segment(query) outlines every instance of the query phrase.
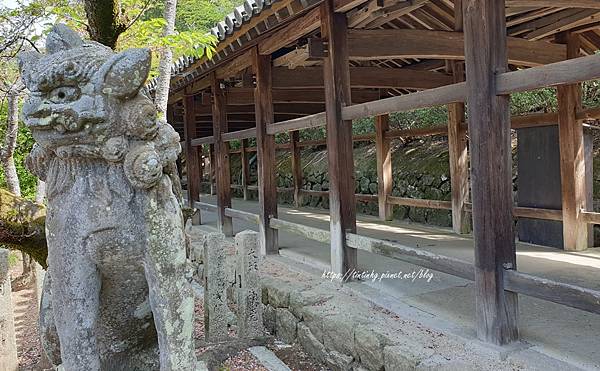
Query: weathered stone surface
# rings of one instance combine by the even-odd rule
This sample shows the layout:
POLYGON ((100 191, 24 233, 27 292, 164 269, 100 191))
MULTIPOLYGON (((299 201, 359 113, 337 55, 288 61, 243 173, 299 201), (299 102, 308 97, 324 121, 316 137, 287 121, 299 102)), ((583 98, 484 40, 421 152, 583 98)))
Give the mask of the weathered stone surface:
POLYGON ((434 355, 426 359, 425 359, 416 366, 415 370, 420 371, 475 371, 479 369, 476 365, 470 364, 464 361, 460 360, 449 360, 440 355, 434 355))
POLYGON ((354 354, 354 329, 353 327, 356 323, 349 319, 348 315, 342 314, 328 316, 323 322, 323 343, 328 350, 334 350, 349 355, 354 354))
POLYGON ((272 306, 263 304, 263 321, 265 329, 271 334, 275 334, 276 324, 276 310, 272 306))
POLYGON ((311 332, 319 342, 323 343, 323 323, 325 315, 321 307, 313 306, 303 307, 302 311, 303 323, 309 328, 311 332))
POLYGON ((297 329, 297 335, 298 341, 304 350, 309 354, 321 362, 325 362, 327 352, 324 345, 315 337, 307 326, 302 323, 299 323, 297 329))
POLYGON ((206 273, 205 271, 204 292, 204 314, 205 336, 207 342, 215 342, 227 340, 228 336, 228 311, 226 291, 227 285, 225 253, 223 248, 225 236, 220 233, 209 233, 206 237, 204 254, 206 273))
POLYGON ((14 322, 14 317, 11 293, 11 281, 9 273, 8 259, 9 251, 0 247, 0 364, 3 370, 10 371, 16 371, 18 367, 17 351, 14 322))
POLYGON ((286 309, 282 308, 276 308, 276 333, 277 337, 290 344, 291 344, 295 341, 297 333, 297 329, 298 319, 290 312, 286 309))
POLYGON ((352 369, 352 363, 354 359, 353 357, 340 353, 336 351, 331 351, 326 355, 325 363, 334 371, 347 371, 352 369))
POLYGON ((268 296, 269 304, 276 308, 288 308, 289 302, 290 291, 288 286, 284 284, 274 286, 268 286, 268 296))
POLYGON ((167 122, 157 120, 155 106, 142 89, 150 69, 150 50, 132 49, 117 54, 96 42, 86 42, 64 25, 56 25, 48 36, 45 55, 30 51, 20 55, 21 76, 31 94, 23 107, 23 117, 36 142, 27 161, 29 169, 47 183, 48 209, 46 220, 49 270, 46 276, 51 283, 45 293, 41 334, 47 349, 58 349, 57 338, 60 342, 61 358, 65 370, 136 369, 151 370, 160 368, 167 370, 191 370, 194 366, 192 335, 193 297, 186 276, 186 257, 183 218, 178 200, 173 191, 170 172, 180 151, 179 136, 167 122))
POLYGON ((307 306, 311 306, 316 305, 323 303, 332 298, 332 296, 330 293, 317 291, 318 292, 308 291, 292 291, 289 295, 289 302, 288 306, 290 311, 297 317, 300 319, 304 319, 304 310, 307 306))
POLYGON ((387 337, 380 333, 379 333, 372 329, 367 325, 358 325, 354 331, 354 342, 355 354, 357 354, 362 364, 370 370, 381 370, 384 366, 384 357, 383 350, 385 346, 392 342, 387 337))
POLYGON ((239 336, 246 338, 251 338, 263 335, 263 325, 261 301, 261 292, 259 276, 259 258, 257 250, 258 234, 252 231, 244 231, 239 233, 235 236, 236 258, 237 262, 236 275, 237 284, 235 285, 237 309, 238 329, 239 336))
POLYGON ((387 370, 397 370, 401 371, 406 370, 413 370, 425 359, 433 355, 434 352, 430 349, 423 348, 418 345, 411 346, 410 342, 402 345, 387 346, 383 349, 385 368, 387 370))

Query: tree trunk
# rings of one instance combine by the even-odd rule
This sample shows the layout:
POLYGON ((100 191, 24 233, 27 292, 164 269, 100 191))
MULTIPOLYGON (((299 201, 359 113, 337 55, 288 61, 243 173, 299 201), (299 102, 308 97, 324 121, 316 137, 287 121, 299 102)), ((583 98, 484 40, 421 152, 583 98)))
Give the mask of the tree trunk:
POLYGON ((2 365, 2 370, 11 371, 18 371, 18 363, 14 322, 14 316, 11 293, 11 282, 8 270, 8 259, 9 251, 5 249, 0 249, 0 345, 0 365, 2 365))
POLYGON ((8 248, 22 251, 28 254, 43 267, 46 268, 47 250, 45 231, 45 220, 46 210, 44 206, 17 196, 4 189, 0 189, 0 243, 8 248))
POLYGON ((109 47, 115 49, 119 35, 127 29, 127 25, 122 12, 119 0, 105 0, 101 1, 93 0, 84 0, 83 2, 87 20, 88 20, 88 29, 91 39, 109 47))
MULTIPOLYGON (((159 119, 166 120, 166 115, 171 74, 171 68, 173 56, 170 47, 162 47, 159 65, 159 72, 155 94, 155 103, 158 111, 159 119)), ((174 34, 175 30, 175 21, 177 0, 165 0, 165 6, 164 17, 166 21, 165 27, 163 32, 163 36, 168 36, 174 34)))
POLYGON ((3 148, 0 151, 0 159, 4 172, 6 181, 9 191, 18 196, 21 196, 20 185, 14 161, 14 153, 17 145, 18 127, 18 96, 15 92, 11 91, 8 95, 7 127, 5 137, 3 148))

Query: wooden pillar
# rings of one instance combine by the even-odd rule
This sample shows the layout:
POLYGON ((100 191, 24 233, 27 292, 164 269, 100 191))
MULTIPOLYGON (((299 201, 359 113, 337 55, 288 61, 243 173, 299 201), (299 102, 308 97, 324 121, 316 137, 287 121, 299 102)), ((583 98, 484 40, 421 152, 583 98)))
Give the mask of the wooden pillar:
POLYGON ((297 209, 302 206, 302 194, 301 194, 303 183, 303 173, 301 161, 301 152, 300 148, 298 144, 299 140, 299 131, 290 131, 291 155, 291 166, 293 178, 294 198, 294 205, 297 209))
MULTIPOLYGON (((185 146, 186 158, 187 180, 187 190, 189 207, 193 207, 193 201, 199 201, 200 185, 201 178, 200 173, 200 167, 197 149, 192 146, 191 142, 194 138, 196 129, 195 124, 195 100, 193 95, 187 95, 184 99, 184 126, 185 146)), ((200 212, 198 212, 194 215, 193 222, 195 224, 200 224, 200 212)))
POLYGON ((275 173, 276 169, 275 139, 273 135, 267 134, 267 126, 274 122, 274 115, 272 95, 272 80, 271 55, 259 55, 256 48, 253 57, 253 65, 256 76, 256 86, 254 94, 255 104, 257 154, 258 168, 258 194, 260 214, 259 219, 259 241, 262 255, 273 254, 278 254, 278 232, 269 226, 271 216, 277 218, 277 186, 275 173))
POLYGON ((505 1, 501 0, 463 0, 466 68, 468 92, 469 133, 470 137, 473 229, 475 248, 475 281, 477 334, 480 339, 496 344, 506 344, 518 340, 517 315, 517 294, 504 290, 503 275, 505 269, 516 269, 515 239, 513 229, 512 208, 513 204, 512 187, 511 147, 509 97, 496 95, 496 75, 508 71, 506 40, 505 1))
POLYGON ((248 201, 249 197, 248 191, 249 175, 249 167, 248 158, 246 150, 248 143, 247 139, 242 139, 240 148, 241 164, 241 178, 243 193, 243 199, 248 201))
MULTIPOLYGON (((454 103, 448 105, 448 131, 449 163, 451 183, 452 211, 452 223, 454 232, 460 234, 471 233, 471 228, 470 216, 466 211, 466 205, 469 200, 469 161, 468 156, 465 115, 465 103, 454 103)), ((454 61, 449 61, 449 68, 452 73, 454 78, 454 82, 460 82, 464 81, 464 73, 463 66, 460 62, 454 61)))
POLYGON ((351 104, 351 97, 347 34, 347 20, 344 14, 334 12, 333 0, 325 0, 321 6, 321 33, 328 42, 328 53, 324 61, 324 82, 326 102, 326 121, 328 165, 330 180, 329 198, 330 202, 331 258, 331 267, 333 272, 343 274, 350 270, 356 269, 357 250, 346 246, 346 233, 356 233, 355 181, 353 155, 352 122, 342 120, 341 107, 351 104))
POLYGON ((384 137, 389 130, 389 115, 381 115, 375 117, 375 137, 377 165, 378 191, 378 201, 379 219, 386 221, 392 220, 393 215, 393 210, 392 205, 387 203, 387 197, 391 195, 393 183, 392 164, 392 159, 390 147, 390 139, 384 137))
MULTIPOLYGON (((557 86, 560 156, 563 224, 563 234, 564 250, 579 251, 587 249, 591 244, 591 226, 584 222, 581 217, 581 212, 588 209, 587 197, 588 193, 586 178, 585 150, 583 128, 583 123, 576 120, 576 110, 581 107, 581 89, 580 84, 557 86)), ((558 41, 567 44, 567 59, 580 57, 580 40, 577 34, 564 33, 559 35, 558 41)))
MULTIPOLYGON (((451 185, 452 215, 452 223, 454 232, 458 234, 465 234, 471 232, 471 227, 470 216, 466 211, 466 204, 469 200, 469 165, 467 143, 465 113, 465 106, 464 102, 448 104, 448 130, 449 162, 451 185)), ((465 80, 464 71, 464 66, 461 62, 455 61, 448 61, 448 72, 452 74, 455 83, 463 82, 465 80)), ((463 32, 462 0, 454 0, 454 10, 455 20, 454 31, 463 32)))
POLYGON ((214 148, 214 144, 209 144, 209 174, 210 192, 211 196, 216 194, 215 185, 215 161, 214 148))
POLYGON ((223 83, 217 79, 214 71, 211 75, 211 89, 213 96, 213 107, 212 111, 214 144, 215 166, 216 189, 217 195, 217 224, 220 231, 227 236, 233 236, 232 218, 225 215, 225 208, 231 208, 231 194, 230 173, 229 150, 228 143, 222 140, 222 134, 227 132, 226 99, 221 84, 223 83))
POLYGON ((202 191, 202 184, 204 180, 205 168, 205 161, 204 154, 203 145, 201 145, 196 147, 199 164, 199 189, 201 193, 202 191))

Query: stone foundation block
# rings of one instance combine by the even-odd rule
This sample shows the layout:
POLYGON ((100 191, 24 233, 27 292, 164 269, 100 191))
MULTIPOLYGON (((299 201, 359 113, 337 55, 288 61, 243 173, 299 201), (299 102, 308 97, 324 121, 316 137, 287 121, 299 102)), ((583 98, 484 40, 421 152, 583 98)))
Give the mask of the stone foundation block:
POLYGON ((351 320, 347 315, 332 315, 323 320, 323 342, 326 348, 331 351, 331 350, 350 355, 354 354, 354 333, 353 324, 357 322, 351 320))
POLYGON ((410 343, 400 345, 386 346, 383 351, 384 357, 384 365, 386 370, 396 370, 401 371, 416 370, 416 367, 424 360, 430 357, 434 354, 433 350, 420 347, 422 346, 416 344, 412 347, 410 343))
POLYGON ((276 308, 276 333, 277 337, 290 344, 291 344, 296 340, 297 332, 297 325, 299 321, 293 314, 286 309, 280 308, 276 308))
POLYGON ((263 321, 265 329, 271 334, 275 334, 276 326, 276 313, 275 308, 269 305, 263 305, 263 321))
POLYGON ((334 351, 330 351, 327 355, 325 362, 333 371, 348 371, 352 370, 352 363, 354 359, 353 357, 334 351))
POLYGON ((324 345, 314 336, 308 327, 301 322, 298 324, 297 331, 297 335, 298 341, 304 350, 313 357, 324 363, 327 357, 327 352, 324 345))
POLYGON ((363 325, 356 327, 354 331, 354 342, 355 354, 357 354, 360 361, 367 369, 375 371, 376 370, 382 370, 384 366, 384 356, 383 351, 385 346, 391 344, 391 341, 385 336, 363 325))

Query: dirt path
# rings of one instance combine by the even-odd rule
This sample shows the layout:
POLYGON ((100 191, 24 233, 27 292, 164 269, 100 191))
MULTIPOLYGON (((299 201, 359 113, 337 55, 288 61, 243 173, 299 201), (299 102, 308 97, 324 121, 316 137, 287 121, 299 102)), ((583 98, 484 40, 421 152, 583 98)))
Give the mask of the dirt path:
MULTIPOLYGON (((35 291, 32 283, 17 291, 12 291, 12 297, 14 312, 16 338, 19 364, 19 369, 25 371, 37 371, 42 369, 39 365, 41 357, 41 346, 37 330, 38 314, 35 291)), ((22 272, 22 263, 20 261, 12 267, 10 271, 13 280, 20 276, 22 272)))

